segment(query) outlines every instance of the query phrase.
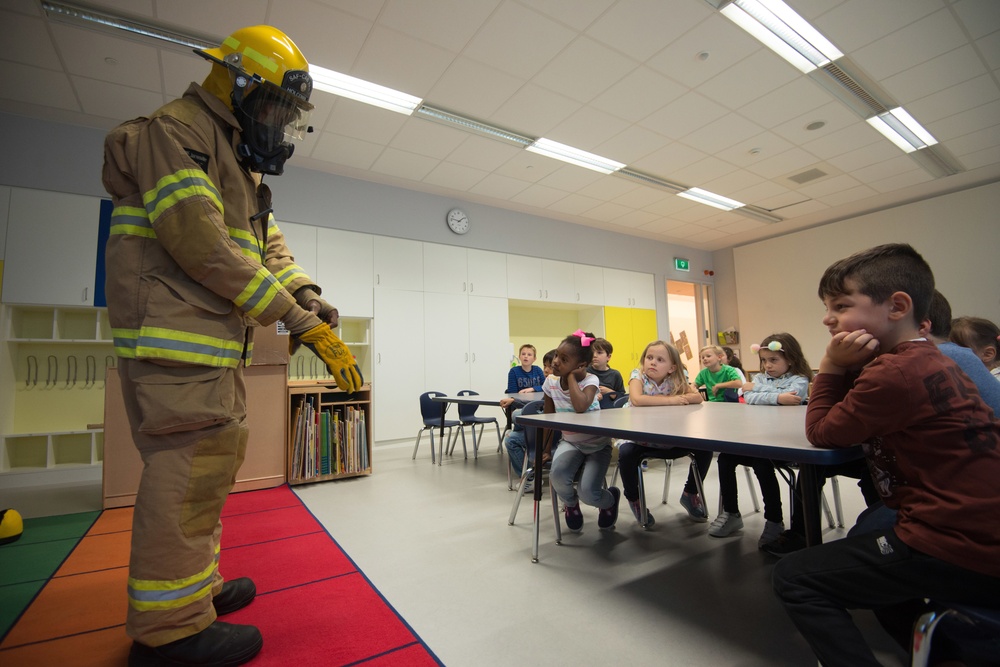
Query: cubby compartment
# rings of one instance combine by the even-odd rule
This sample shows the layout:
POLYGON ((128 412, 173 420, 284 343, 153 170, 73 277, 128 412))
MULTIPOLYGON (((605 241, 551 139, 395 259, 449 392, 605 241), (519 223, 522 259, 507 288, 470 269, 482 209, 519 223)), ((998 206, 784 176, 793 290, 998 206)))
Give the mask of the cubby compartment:
POLYGON ((57 340, 76 341, 98 341, 98 323, 100 310, 94 308, 88 309, 56 309, 55 314, 55 324, 56 336, 57 340))
POLYGON ((20 469, 43 469, 47 467, 48 459, 48 435, 25 435, 23 436, 7 436, 4 440, 4 471, 10 471, 20 469))
POLYGON ((71 465, 88 465, 92 464, 93 440, 92 433, 88 432, 78 433, 52 434, 52 442, 54 465, 60 466, 71 465))
POLYGON ((9 330, 8 339, 13 340, 54 340, 54 332, 53 309, 31 308, 22 307, 9 309, 9 330))

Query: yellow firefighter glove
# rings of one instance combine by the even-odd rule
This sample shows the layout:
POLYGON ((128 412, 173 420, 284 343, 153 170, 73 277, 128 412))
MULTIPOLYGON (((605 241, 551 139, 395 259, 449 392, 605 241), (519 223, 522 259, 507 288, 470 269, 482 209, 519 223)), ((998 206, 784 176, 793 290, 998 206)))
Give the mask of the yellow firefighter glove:
POLYGON ((346 392, 354 392, 359 391, 363 383, 363 378, 357 365, 347 346, 335 335, 327 324, 323 323, 295 336, 295 340, 305 345, 325 363, 340 389, 346 392))

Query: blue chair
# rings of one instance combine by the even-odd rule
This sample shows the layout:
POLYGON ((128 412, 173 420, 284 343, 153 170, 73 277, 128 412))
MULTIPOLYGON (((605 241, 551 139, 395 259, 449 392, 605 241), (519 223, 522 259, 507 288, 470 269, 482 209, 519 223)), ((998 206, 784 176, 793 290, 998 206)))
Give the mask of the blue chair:
MULTIPOLYGON (((494 417, 480 417, 475 414, 479 406, 458 403, 458 412, 460 424, 458 433, 462 436, 463 448, 465 447, 465 438, 464 429, 467 425, 471 428, 473 441, 474 459, 478 459, 478 448, 486 424, 493 423, 496 428, 498 440, 498 452, 503 443, 498 420, 494 417), (479 438, 477 441, 476 428, 477 424, 479 428, 479 438)), ((458 396, 480 395, 476 391, 463 390, 458 392, 458 396)), ((453 451, 456 442, 451 445, 453 451)))
POLYGON ((922 615, 915 624, 911 657, 911 667, 927 667, 930 656, 932 639, 936 631, 943 633, 962 650, 962 658, 973 664, 994 664, 1000 654, 1000 611, 993 609, 984 609, 966 605, 948 604, 922 615))
MULTIPOLYGON (((535 458, 535 450, 537 443, 539 429, 532 427, 525 426, 526 451, 520 481, 509 518, 508 524, 513 526, 523 492, 521 490, 527 482, 528 477, 532 475, 535 458)), ((542 413, 545 401, 537 400, 527 403, 522 410, 521 415, 527 416, 542 413)), ((533 477, 536 484, 542 484, 542 474, 533 477)), ((559 432, 553 432, 553 443, 558 442, 559 432)))
MULTIPOLYGON (((432 464, 436 462, 434 444, 434 429, 447 428, 450 442, 452 435, 452 428, 461 426, 458 420, 444 420, 442 425, 442 411, 441 404, 431 401, 432 397, 446 395, 442 392, 430 391, 419 395, 420 410, 424 426, 419 431, 411 459, 415 460, 423 431, 430 430, 431 442, 431 452, 432 464)), ((444 448, 442 442, 442 454, 444 448)))

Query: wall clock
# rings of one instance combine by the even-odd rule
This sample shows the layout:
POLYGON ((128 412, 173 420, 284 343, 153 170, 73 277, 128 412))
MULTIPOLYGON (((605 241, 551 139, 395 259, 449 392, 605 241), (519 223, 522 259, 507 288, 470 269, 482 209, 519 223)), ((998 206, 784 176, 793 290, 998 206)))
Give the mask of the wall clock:
POLYGON ((446 218, 448 226, 454 233, 460 234, 464 234, 468 232, 470 228, 470 222, 467 214, 463 211, 457 208, 449 211, 446 218))

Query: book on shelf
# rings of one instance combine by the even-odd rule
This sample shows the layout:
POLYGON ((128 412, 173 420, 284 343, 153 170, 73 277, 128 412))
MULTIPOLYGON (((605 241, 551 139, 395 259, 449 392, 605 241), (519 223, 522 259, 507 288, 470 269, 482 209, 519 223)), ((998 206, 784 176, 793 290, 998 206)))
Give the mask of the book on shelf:
POLYGON ((305 397, 295 408, 292 429, 292 461, 290 481, 302 481, 317 477, 361 473, 370 469, 365 412, 359 407, 351 405, 323 406, 318 410, 312 397, 305 397))

